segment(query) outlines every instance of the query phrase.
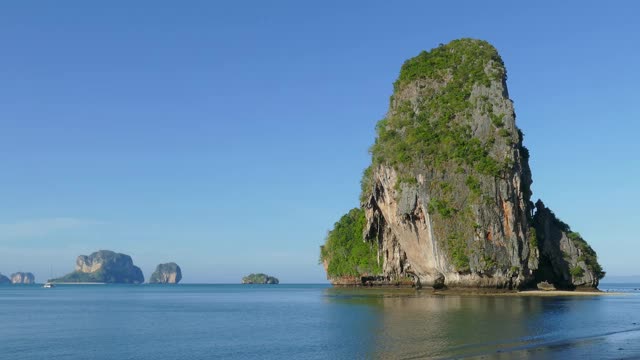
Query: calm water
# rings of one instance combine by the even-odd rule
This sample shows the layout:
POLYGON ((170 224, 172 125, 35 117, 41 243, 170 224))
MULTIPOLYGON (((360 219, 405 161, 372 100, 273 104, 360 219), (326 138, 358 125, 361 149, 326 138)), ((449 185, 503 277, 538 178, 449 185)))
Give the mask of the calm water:
POLYGON ((0 286, 0 358, 7 359, 341 359, 373 358, 378 359, 409 359, 462 357, 495 359, 514 358, 640 358, 640 290, 640 284, 601 285, 605 289, 629 292, 624 296, 600 296, 578 297, 435 296, 428 293, 333 289, 320 285, 288 285, 266 286, 236 285, 122 286, 108 285, 63 286, 48 290, 37 286, 0 286))

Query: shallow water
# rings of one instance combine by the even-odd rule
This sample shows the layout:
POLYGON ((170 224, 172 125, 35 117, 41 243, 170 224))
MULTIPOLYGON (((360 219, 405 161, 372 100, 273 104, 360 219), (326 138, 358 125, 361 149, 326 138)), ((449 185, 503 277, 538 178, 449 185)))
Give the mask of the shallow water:
POLYGON ((601 289, 627 292, 620 296, 538 297, 433 295, 428 292, 334 289, 324 285, 182 285, 175 286, 70 285, 47 289, 36 286, 0 286, 0 359, 277 359, 289 358, 310 359, 407 359, 464 357, 493 359, 514 358, 623 358, 640 357, 640 293, 640 284, 604 284, 601 289))

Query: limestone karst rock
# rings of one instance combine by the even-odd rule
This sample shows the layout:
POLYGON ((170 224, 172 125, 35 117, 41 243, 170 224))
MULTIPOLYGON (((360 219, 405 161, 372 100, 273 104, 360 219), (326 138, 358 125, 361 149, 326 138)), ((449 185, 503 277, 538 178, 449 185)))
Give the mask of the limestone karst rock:
POLYGON ((180 268, 174 261, 169 263, 159 264, 156 268, 154 272, 149 279, 149 283, 154 284, 177 284, 182 278, 182 273, 180 268))
POLYGON ((361 206, 364 222, 363 237, 369 251, 346 240, 335 239, 337 233, 350 234, 361 222, 342 218, 335 226, 321 252, 321 259, 328 271, 328 276, 335 284, 355 276, 362 283, 373 280, 390 284, 406 283, 407 278, 422 286, 449 287, 521 288, 534 286, 537 281, 547 281, 559 288, 595 287, 604 274, 597 263, 594 251, 567 229, 552 230, 542 207, 537 210, 531 200, 532 177, 528 162, 529 152, 523 145, 523 135, 516 125, 514 107, 508 95, 506 69, 496 49, 484 40, 461 39, 420 54, 404 63, 394 87, 386 117, 376 125, 377 137, 371 149, 373 163, 365 170, 362 180, 361 206), (571 258, 563 263, 555 258, 561 253, 571 258))
POLYGON ((17 272, 12 274, 11 275, 11 283, 14 284, 34 284, 35 282, 35 278, 33 274, 29 272, 17 272))
POLYGON ((75 271, 60 278, 51 280, 55 282, 90 282, 113 283, 138 284, 144 282, 144 277, 140 268, 134 265, 130 256, 125 254, 117 253, 107 250, 100 250, 88 256, 82 255, 77 258, 75 271))
POLYGON ((559 288, 594 288, 598 286, 600 279, 605 275, 597 260, 596 253, 586 242, 579 233, 573 232, 567 224, 558 219, 552 211, 545 207, 541 200, 537 200, 534 221, 540 252, 540 265, 536 275, 537 281, 550 282, 559 288))

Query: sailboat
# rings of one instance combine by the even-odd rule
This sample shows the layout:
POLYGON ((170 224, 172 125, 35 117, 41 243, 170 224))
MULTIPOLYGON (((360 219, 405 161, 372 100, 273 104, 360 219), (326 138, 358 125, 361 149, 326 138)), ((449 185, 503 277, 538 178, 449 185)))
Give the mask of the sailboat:
MULTIPOLYGON (((49 279, 43 286, 43 288, 52 288, 56 286, 50 281, 49 279)), ((50 279, 52 279, 52 267, 50 267, 50 279)))

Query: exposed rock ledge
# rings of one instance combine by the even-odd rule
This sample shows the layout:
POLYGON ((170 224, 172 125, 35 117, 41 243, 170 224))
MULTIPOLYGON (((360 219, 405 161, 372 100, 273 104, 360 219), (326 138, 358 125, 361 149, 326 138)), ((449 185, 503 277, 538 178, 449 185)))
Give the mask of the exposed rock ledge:
POLYGON ((336 277, 330 279, 333 286, 358 287, 377 287, 400 288, 421 288, 420 284, 415 282, 413 278, 396 279, 394 278, 383 276, 342 276, 336 277))

